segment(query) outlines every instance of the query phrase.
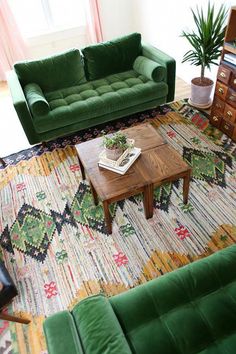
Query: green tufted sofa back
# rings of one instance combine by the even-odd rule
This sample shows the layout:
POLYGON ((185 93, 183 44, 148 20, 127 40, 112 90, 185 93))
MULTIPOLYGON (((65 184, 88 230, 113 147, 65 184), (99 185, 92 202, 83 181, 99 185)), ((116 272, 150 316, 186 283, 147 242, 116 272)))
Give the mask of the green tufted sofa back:
MULTIPOLYGON (((236 244, 208 257, 190 264, 186 266, 119 295, 114 296, 109 299, 101 295, 93 296, 85 299, 76 305, 71 313, 65 311, 51 317, 45 321, 44 326, 49 352, 49 354, 61 354, 59 342, 73 344, 79 354, 132 354, 236 354, 236 244), (64 336, 57 338, 57 331, 60 327, 64 323, 64 336), (76 341, 71 341, 75 336, 81 345, 80 350, 76 341), (71 314, 70 321, 68 321, 68 314, 71 314), (71 325, 75 326, 73 331, 71 325)), ((66 354, 73 354, 72 350, 66 354)))
POLYGON ((72 49, 62 53, 58 54, 45 58, 37 60, 19 62, 14 65, 14 69, 23 88, 30 83, 34 83, 38 84, 43 91, 47 92, 67 87, 78 85, 86 82, 84 68, 81 55, 79 49, 72 49))

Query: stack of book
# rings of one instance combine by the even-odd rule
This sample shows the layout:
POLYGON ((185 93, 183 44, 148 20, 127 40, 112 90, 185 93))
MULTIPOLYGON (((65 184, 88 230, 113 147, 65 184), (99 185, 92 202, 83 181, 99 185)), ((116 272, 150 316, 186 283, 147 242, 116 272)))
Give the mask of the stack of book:
POLYGON ((136 147, 134 147, 126 154, 121 156, 117 161, 111 160, 106 157, 106 153, 104 149, 99 156, 99 160, 98 164, 100 168, 101 167, 120 174, 122 175, 126 173, 127 171, 139 156, 141 153, 141 149, 136 147))
POLYGON ((235 54, 225 53, 224 56, 224 60, 232 64, 236 65, 236 56, 235 54))

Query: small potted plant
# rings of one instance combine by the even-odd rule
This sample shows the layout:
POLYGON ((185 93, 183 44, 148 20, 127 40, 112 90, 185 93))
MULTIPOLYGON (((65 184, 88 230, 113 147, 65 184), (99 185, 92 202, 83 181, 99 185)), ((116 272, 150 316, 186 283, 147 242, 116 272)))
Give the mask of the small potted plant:
POLYGON ((193 49, 186 52, 182 62, 189 62, 193 65, 201 67, 201 73, 200 77, 193 78, 191 82, 191 97, 189 101, 190 104, 199 108, 209 108, 211 105, 211 94, 214 82, 205 76, 205 70, 206 68, 210 69, 212 64, 218 65, 217 60, 221 54, 221 48, 223 44, 225 33, 225 22, 227 14, 227 10, 223 4, 216 13, 215 6, 208 2, 208 7, 205 15, 202 8, 197 8, 195 13, 193 9, 191 9, 196 27, 196 29, 190 32, 183 31, 181 36, 187 39, 193 49))
POLYGON ((112 160, 116 160, 122 155, 124 151, 130 147, 129 139, 123 133, 119 132, 116 133, 111 135, 105 135, 103 138, 103 145, 105 148, 106 152, 106 156, 107 158, 112 160))

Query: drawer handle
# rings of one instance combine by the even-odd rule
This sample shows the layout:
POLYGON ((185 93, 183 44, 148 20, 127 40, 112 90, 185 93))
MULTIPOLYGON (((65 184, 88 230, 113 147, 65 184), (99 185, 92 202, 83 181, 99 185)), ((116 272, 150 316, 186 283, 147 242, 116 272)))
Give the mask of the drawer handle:
POLYGON ((228 125, 224 125, 225 130, 229 130, 229 129, 228 125))
POLYGON ((213 117, 213 121, 218 121, 218 117, 214 116, 213 117))
POLYGON ((236 84, 236 79, 234 79, 233 83, 236 84))
POLYGON ((220 75, 222 78, 226 78, 226 76, 224 72, 221 72, 220 75))
POLYGON ((224 89, 223 88, 219 88, 218 91, 219 93, 224 94, 224 89))
POLYGON ((234 101, 236 100, 236 96, 231 95, 229 98, 229 100, 234 101))
POLYGON ((229 117, 233 117, 231 116, 233 115, 231 111, 228 111, 227 114, 229 117))
POLYGON ((222 108, 222 105, 219 103, 217 103, 216 106, 218 108, 222 108))

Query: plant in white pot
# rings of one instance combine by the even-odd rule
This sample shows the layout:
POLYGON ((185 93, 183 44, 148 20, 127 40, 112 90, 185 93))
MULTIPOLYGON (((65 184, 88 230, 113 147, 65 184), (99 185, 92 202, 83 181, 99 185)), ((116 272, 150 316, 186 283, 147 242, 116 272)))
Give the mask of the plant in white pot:
POLYGON ((122 155, 124 151, 130 147, 130 141, 125 134, 121 133, 122 132, 118 132, 112 135, 105 135, 103 138, 103 146, 105 147, 106 153, 106 157, 109 159, 114 160, 118 160, 118 158, 122 155))
POLYGON ((192 47, 193 48, 185 53, 182 62, 189 62, 193 65, 202 67, 200 77, 193 78, 191 82, 191 97, 189 101, 190 104, 198 108, 208 108, 212 105, 211 94, 214 83, 211 79, 205 77, 205 70, 206 68, 210 69, 212 64, 218 65, 217 60, 221 54, 221 48, 223 44, 225 33, 225 22, 227 15, 227 10, 224 5, 220 6, 218 11, 215 10, 215 6, 208 2, 208 7, 205 15, 202 8, 200 9, 197 7, 195 12, 191 9, 196 28, 190 32, 183 31, 181 36, 187 39, 192 47))

